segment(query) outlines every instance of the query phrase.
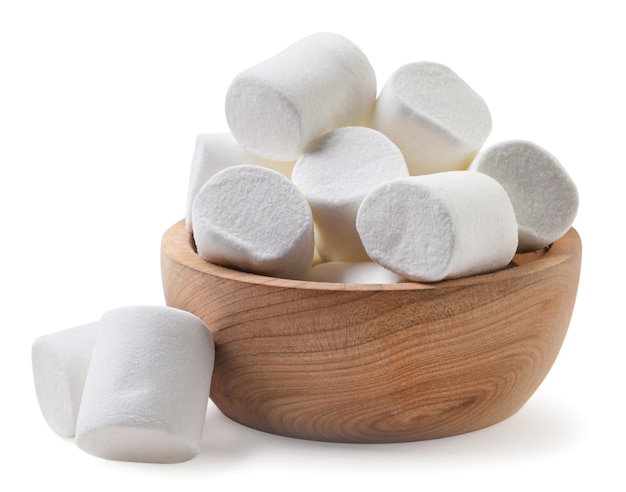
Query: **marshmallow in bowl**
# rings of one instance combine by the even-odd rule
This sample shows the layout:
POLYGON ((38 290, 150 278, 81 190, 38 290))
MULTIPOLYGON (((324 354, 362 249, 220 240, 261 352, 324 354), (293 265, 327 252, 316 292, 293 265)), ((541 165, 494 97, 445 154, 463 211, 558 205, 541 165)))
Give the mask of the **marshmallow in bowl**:
POLYGON ((305 197, 290 180, 274 170, 252 165, 240 165, 222 170, 207 181, 197 194, 192 206, 192 219, 194 226, 194 238, 199 256, 210 262, 257 274, 287 278, 300 278, 311 266, 314 253, 314 229, 311 209, 305 197))
POLYGON ((321 137, 297 160, 292 173, 292 180, 308 200, 312 210, 316 227, 316 247, 321 258, 327 261, 369 261, 356 229, 356 217, 360 204, 368 192, 381 183, 393 179, 408 176, 408 170, 402 154, 396 145, 383 134, 368 127, 343 127, 327 133, 321 137))
POLYGON ((406 64, 393 73, 379 94, 369 125, 387 135, 402 150, 411 175, 466 169, 491 132, 492 122, 490 112, 484 100, 468 84, 449 68, 439 63, 425 61, 406 64))
POLYGON ((191 208, 196 194, 205 182, 215 174, 223 169, 236 165, 255 164, 279 171, 286 176, 290 177, 294 162, 277 162, 267 161, 251 155, 242 149, 230 133, 217 133, 215 134, 203 134, 197 135, 191 165, 189 180, 185 221, 188 232, 192 232, 191 208))
POLYGON ((335 262, 331 261, 318 264, 312 267, 303 280, 318 282, 325 282, 349 284, 388 284, 397 283, 405 281, 402 277, 384 268, 378 264, 371 261, 355 262, 335 262))
POLYGON ((357 228, 368 255, 382 266, 409 280, 431 282, 489 272, 506 267, 514 256, 517 246, 517 224, 512 204, 504 188, 494 179, 484 174, 465 171, 449 171, 440 173, 396 179, 380 185, 370 192, 364 199, 357 216, 357 228))
POLYGON ((129 306, 108 311, 101 319, 89 366, 76 426, 76 444, 87 453, 110 460, 163 463, 181 462, 193 458, 199 451, 209 394, 214 361, 214 344, 212 334, 204 323, 193 314, 174 308, 162 306, 129 306))
POLYGON ((242 147, 251 154, 273 161, 293 161, 317 138, 324 133, 338 127, 362 124, 370 114, 376 97, 376 78, 373 68, 364 53, 351 41, 340 35, 329 33, 317 33, 304 38, 272 57, 243 71, 234 78, 227 91, 225 105, 226 118, 231 132, 242 147))
POLYGON ((65 437, 74 437, 76 424, 85 381, 98 328, 99 322, 93 322, 41 336, 34 341, 32 347, 32 367, 36 394, 40 409, 48 425, 59 435, 65 437))
POLYGON ((507 140, 493 145, 481 151, 472 163, 470 169, 490 176, 495 179, 505 188, 511 199, 515 212, 519 229, 519 239, 518 252, 522 253, 540 249, 549 245, 564 235, 572 225, 577 213, 579 202, 579 197, 576 185, 560 162, 550 153, 542 147, 532 142, 523 140, 507 140))

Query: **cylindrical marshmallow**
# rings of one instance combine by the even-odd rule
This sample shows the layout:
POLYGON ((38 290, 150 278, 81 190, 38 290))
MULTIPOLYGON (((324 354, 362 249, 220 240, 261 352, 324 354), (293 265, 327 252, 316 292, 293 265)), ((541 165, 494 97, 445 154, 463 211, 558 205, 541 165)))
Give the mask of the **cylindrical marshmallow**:
POLYGON ((572 225, 577 214, 579 199, 577 187, 565 169, 555 157, 537 144, 522 140, 511 140, 495 144, 481 151, 471 165, 470 170, 481 172, 494 178, 505 188, 511 199, 515 212, 519 229, 518 252, 527 252, 546 247, 564 235, 572 225))
POLYGON ((357 228, 369 256, 378 263, 401 276, 411 280, 428 282, 489 272, 505 267, 513 259, 517 246, 517 225, 512 204, 504 188, 495 180, 486 175, 467 171, 451 171, 441 173, 397 179, 380 185, 365 198, 359 210, 357 221, 357 228))
POLYGON ((321 137, 297 160, 292 173, 292 180, 307 198, 311 207, 316 225, 316 246, 321 258, 327 261, 364 261, 369 260, 356 229, 356 218, 359 206, 368 192, 381 183, 392 179, 408 176, 408 170, 402 154, 398 147, 382 133, 367 127, 343 127, 327 133, 321 137))
POLYGON ((387 135, 403 151, 411 176, 445 171, 465 169, 489 136, 492 123, 490 112, 485 102, 470 86, 448 67, 434 62, 417 62, 402 66, 394 72, 379 94, 369 125, 387 135))
POLYGON ((287 278, 300 278, 312 264, 314 251, 314 233, 311 209, 305 197, 290 180, 273 170, 251 165, 242 165, 224 169, 208 180, 197 194, 192 207, 192 218, 194 226, 194 236, 198 255, 210 262, 257 274, 287 278))
POLYGON ((235 77, 227 91, 225 106, 227 121, 231 131, 240 145, 250 153, 269 160, 282 161, 295 160, 311 142, 324 133, 337 127, 362 124, 370 114, 376 97, 376 78, 373 68, 365 55, 354 43, 339 35, 328 33, 319 33, 304 38, 272 57, 244 71, 235 77))
POLYGON ((45 335, 36 339, 32 346, 32 365, 35 390, 41 411, 47 423, 55 432, 64 437, 73 437, 75 433, 76 423, 86 377, 99 323, 94 322, 76 327, 45 335))
POLYGON ((76 428, 76 443, 83 451, 99 457, 113 460, 164 463, 182 462, 194 457, 199 451, 209 394, 214 360, 214 345, 211 332, 200 319, 188 312, 166 306, 129 306, 110 311, 102 317, 85 385, 76 428))
POLYGON ((403 278, 396 274, 371 261, 365 261, 363 262, 327 262, 316 265, 308 272, 304 280, 318 282, 326 282, 348 284, 386 284, 404 282, 403 278))
POLYGON ((187 230, 190 234, 193 230, 191 218, 191 207, 196 194, 202 186, 208 179, 221 170, 235 165, 252 164, 260 165, 280 172, 290 178, 294 162, 274 162, 261 159, 246 152, 242 149, 231 134, 222 133, 220 134, 201 134, 197 136, 191 166, 188 190, 186 215, 185 217, 187 230))

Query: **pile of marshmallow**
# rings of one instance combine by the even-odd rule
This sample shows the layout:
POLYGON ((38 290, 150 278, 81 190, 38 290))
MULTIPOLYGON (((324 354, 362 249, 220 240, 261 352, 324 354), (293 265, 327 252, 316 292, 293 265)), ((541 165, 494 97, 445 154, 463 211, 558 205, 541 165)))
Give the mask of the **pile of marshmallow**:
MULTIPOLYGON (((412 63, 395 71, 376 99, 376 78, 364 53, 350 41, 335 34, 317 34, 303 39, 272 58, 242 72, 233 80, 226 97, 226 116, 232 133, 198 135, 190 177, 186 222, 201 257, 218 264, 263 275, 328 282, 385 283, 404 281, 433 281, 488 272, 507 266, 515 253, 546 247, 563 235, 572 224, 578 207, 577 189, 559 162, 541 147, 526 141, 507 141, 480 151, 491 129, 491 116, 483 100, 450 69, 435 63, 412 63)), ((214 361, 214 342, 208 327, 193 314, 166 306, 130 306, 109 311, 99 321, 39 337, 32 346, 33 379, 40 408, 49 426, 61 436, 74 436, 80 449, 105 459, 167 463, 185 461, 199 453, 214 361)))
POLYGON ((354 43, 339 35, 324 33, 310 36, 234 77, 226 95, 225 110, 231 134, 204 134, 197 137, 189 185, 186 222, 200 256, 210 262, 258 274, 285 278, 348 283, 431 282, 489 272, 506 267, 516 254, 547 247, 571 228, 579 205, 576 185, 556 158, 538 145, 523 140, 505 141, 481 150, 491 130, 491 115, 483 99, 453 71, 438 63, 418 62, 399 67, 376 96, 376 75, 366 56, 354 43))
POLYGON ((204 322, 190 313, 170 306, 124 306, 109 311, 96 321, 41 336, 32 344, 32 365, 36 395, 43 417, 52 430, 63 437, 74 437, 78 447, 85 452, 104 459, 139 462, 172 463, 186 461, 196 456, 200 450, 214 364, 215 350, 213 336, 204 322))

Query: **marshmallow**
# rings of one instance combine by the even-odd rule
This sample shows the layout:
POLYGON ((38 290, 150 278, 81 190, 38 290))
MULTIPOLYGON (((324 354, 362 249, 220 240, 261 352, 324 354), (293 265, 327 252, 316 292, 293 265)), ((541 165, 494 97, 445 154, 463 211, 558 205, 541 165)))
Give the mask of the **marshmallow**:
POLYGON ((483 99, 454 72, 441 64, 430 62, 417 62, 402 66, 394 72, 381 91, 376 103, 369 125, 387 135, 403 151, 411 176, 445 171, 465 169, 484 143, 491 131, 491 115, 483 99))
POLYGON ((316 244, 319 255, 326 261, 365 261, 369 260, 356 229, 356 217, 359 206, 368 192, 381 183, 392 179, 408 176, 408 170, 402 154, 396 145, 380 132, 367 127, 343 127, 330 132, 321 137, 297 160, 292 173, 292 180, 309 201, 317 229, 316 244))
POLYGON ((546 247, 564 235, 572 225, 577 213, 579 202, 577 187, 565 169, 555 157, 541 147, 531 142, 520 140, 511 140, 498 143, 480 152, 471 165, 470 170, 481 172, 494 178, 506 189, 512 201, 518 224, 519 241, 518 252, 528 252, 546 247))
POLYGON ((273 170, 250 165, 242 165, 224 169, 207 181, 197 194, 192 207, 192 218, 194 226, 194 236, 198 255, 207 261, 258 274, 287 278, 299 278, 308 270, 312 263, 314 251, 314 233, 311 209, 306 199, 290 180, 273 170))
POLYGON ((332 33, 318 33, 302 39, 276 55, 244 71, 235 77, 227 91, 225 106, 227 121, 231 131, 241 146, 249 152, 262 158, 277 161, 295 160, 311 142, 324 133, 337 127, 362 124, 370 114, 376 97, 376 77, 372 66, 362 51, 348 39, 332 33))
POLYGON ((188 312, 164 306, 131 306, 108 311, 102 318, 85 383, 76 429, 76 443, 83 451, 102 458, 114 460, 165 463, 181 462, 193 458, 199 451, 209 394, 214 360, 214 347, 212 334, 200 319, 188 312))
POLYGON ((489 272, 505 267, 512 259, 517 247, 517 225, 512 204, 504 188, 495 180, 486 175, 467 171, 451 171, 441 173, 397 179, 380 185, 367 195, 358 211, 357 228, 369 256, 384 267, 410 280, 429 282, 489 272))
POLYGON ((280 172, 285 176, 290 177, 294 162, 275 162, 264 160, 249 154, 242 149, 231 134, 224 133, 220 134, 201 134, 197 136, 191 166, 187 199, 187 206, 185 219, 188 232, 192 233, 191 208, 195 196, 204 183, 215 174, 221 170, 235 165, 250 164, 261 165, 280 172))
POLYGON ((396 274, 371 261, 363 262, 327 262, 316 265, 309 271, 305 278, 307 281, 352 284, 386 284, 404 282, 403 278, 396 274))
POLYGON ((98 322, 94 322, 46 335, 36 339, 32 346, 32 365, 36 395, 42 413, 49 426, 58 434, 64 437, 74 437, 76 423, 84 385, 97 332, 98 322))

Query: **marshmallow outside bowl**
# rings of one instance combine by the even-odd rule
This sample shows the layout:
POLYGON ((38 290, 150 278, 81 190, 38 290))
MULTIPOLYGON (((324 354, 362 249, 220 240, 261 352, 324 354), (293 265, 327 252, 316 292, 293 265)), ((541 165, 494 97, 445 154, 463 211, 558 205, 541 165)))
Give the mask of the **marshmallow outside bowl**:
POLYGON ((577 292, 582 250, 579 234, 572 228, 548 249, 515 256, 508 268, 486 274, 434 283, 344 284, 281 279, 236 271, 209 263, 196 256, 193 239, 182 220, 164 233, 161 250, 162 281, 167 304, 198 315, 212 330, 216 347, 210 398, 226 416, 247 426, 279 435, 322 441, 374 443, 412 441, 450 436, 477 430, 507 419, 518 411, 533 394, 553 366, 567 331, 577 292))
POLYGON ((83 451, 105 459, 157 463, 175 463, 192 459, 199 451, 209 394, 214 355, 214 347, 212 335, 200 319, 187 312, 163 306, 129 306, 115 309, 105 313, 100 322, 86 378, 76 425, 76 443, 83 451))

